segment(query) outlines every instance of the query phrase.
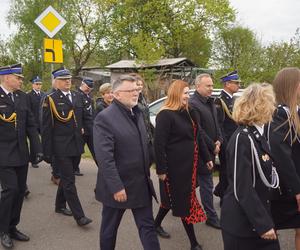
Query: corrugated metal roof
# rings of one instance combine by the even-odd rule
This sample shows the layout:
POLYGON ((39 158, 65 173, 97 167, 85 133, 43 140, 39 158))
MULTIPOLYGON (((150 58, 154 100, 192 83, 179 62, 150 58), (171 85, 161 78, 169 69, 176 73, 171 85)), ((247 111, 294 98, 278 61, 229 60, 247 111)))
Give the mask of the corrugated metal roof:
POLYGON ((172 65, 185 61, 187 61, 189 64, 194 65, 191 61, 186 58, 171 58, 167 59, 162 59, 157 61, 157 63, 147 65, 138 63, 134 60, 122 60, 113 64, 106 66, 106 68, 112 69, 116 69, 135 68, 143 68, 156 67, 160 67, 172 65))

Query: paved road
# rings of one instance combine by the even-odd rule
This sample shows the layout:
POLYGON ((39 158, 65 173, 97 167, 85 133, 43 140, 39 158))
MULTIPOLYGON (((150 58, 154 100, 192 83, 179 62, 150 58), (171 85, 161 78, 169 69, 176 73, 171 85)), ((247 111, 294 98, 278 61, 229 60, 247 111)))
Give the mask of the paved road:
MULTIPOLYGON (((50 182, 50 168, 47 164, 42 163, 40 168, 36 169, 30 168, 29 171, 28 184, 31 191, 30 197, 24 203, 22 217, 19 229, 25 232, 32 238, 28 243, 15 242, 15 249, 24 250, 95 250, 99 249, 98 238, 101 215, 101 204, 94 199, 93 191, 96 179, 97 170, 95 164, 90 160, 83 160, 81 164, 81 169, 85 176, 76 179, 79 196, 85 212, 87 216, 93 219, 93 223, 85 228, 78 227, 72 217, 68 217, 54 213, 54 201, 56 190, 56 186, 50 182)), ((182 250, 189 249, 189 244, 182 225, 180 219, 172 216, 168 214, 162 226, 171 234, 172 239, 160 239, 161 247, 164 250, 182 250)), ((138 250, 142 249, 134 222, 130 211, 126 211, 119 230, 116 250, 138 250)), ((195 227, 196 234, 199 241, 203 246, 205 250, 221 250, 223 249, 220 231, 208 227, 204 224, 197 224, 195 227)), ((293 250, 293 232, 290 230, 280 232, 282 250, 293 250)), ((153 204, 154 214, 158 211, 158 204, 153 204)), ((157 188, 157 179, 154 175, 153 178, 157 188)), ((218 207, 218 202, 216 199, 216 207, 218 207)))

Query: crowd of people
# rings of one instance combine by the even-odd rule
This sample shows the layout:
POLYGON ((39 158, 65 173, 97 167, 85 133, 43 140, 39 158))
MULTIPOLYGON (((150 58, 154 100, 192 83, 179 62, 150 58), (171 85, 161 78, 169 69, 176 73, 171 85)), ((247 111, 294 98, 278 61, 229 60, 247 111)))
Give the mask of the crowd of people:
POLYGON ((144 79, 136 73, 121 76, 112 83, 102 84, 99 89, 100 96, 95 103, 90 94, 94 86, 93 79, 84 78, 76 91, 72 90, 71 73, 66 67, 52 71, 52 89, 45 93, 41 91, 42 81, 38 75, 32 79, 32 91, 27 94, 21 91, 23 79, 21 64, 0 67, 0 180, 1 186, 0 209, 0 237, 2 246, 8 249, 14 248, 13 240, 30 241, 29 237, 17 229, 24 197, 30 194, 26 183, 29 161, 35 169, 42 160, 52 165, 52 180, 57 186, 54 212, 67 216, 73 217, 78 226, 86 226, 93 221, 85 214, 76 189, 75 176, 82 176, 79 165, 86 144, 98 168, 95 192, 96 199, 102 203, 102 212, 99 241, 101 250, 115 250, 118 228, 126 209, 131 209, 143 248, 147 250, 160 250, 159 237, 170 238, 164 219, 170 210, 173 216, 180 218, 192 250, 204 250, 194 230, 194 224, 201 222, 216 229, 221 229, 225 250, 280 250, 277 230, 295 229, 295 249, 300 250, 300 167, 298 162, 300 146, 300 112, 298 107, 300 94, 300 70, 296 68, 284 68, 277 73, 272 83, 255 83, 250 85, 236 98, 241 83, 237 71, 230 72, 220 79, 224 88, 218 98, 212 98, 214 82, 211 74, 200 74, 195 78, 195 93, 190 98, 188 82, 176 80, 170 84, 165 102, 157 115, 155 129, 151 124, 147 102, 143 91, 145 84, 144 79), (150 168, 154 163, 159 181, 160 205, 157 215, 153 217, 152 200, 158 200, 150 175, 150 168), (221 213, 220 219, 214 207, 213 195, 220 197, 221 213), (219 183, 214 187, 213 172, 216 168, 219 172, 219 183), (199 186, 200 201, 195 195, 199 186))

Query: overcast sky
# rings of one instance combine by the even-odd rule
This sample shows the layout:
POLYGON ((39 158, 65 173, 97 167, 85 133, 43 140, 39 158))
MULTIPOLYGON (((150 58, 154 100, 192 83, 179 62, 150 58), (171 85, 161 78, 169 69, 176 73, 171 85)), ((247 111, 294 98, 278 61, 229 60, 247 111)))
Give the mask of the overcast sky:
MULTIPOLYGON (((237 11, 237 20, 240 24, 253 30, 257 34, 258 38, 262 40, 264 44, 274 41, 288 41, 295 34, 297 27, 300 27, 300 0, 230 0, 231 4, 237 11)), ((5 37, 15 29, 9 28, 5 21, 5 16, 7 16, 10 0, 0 0, 1 5, 0 12, 0 35, 5 37)))

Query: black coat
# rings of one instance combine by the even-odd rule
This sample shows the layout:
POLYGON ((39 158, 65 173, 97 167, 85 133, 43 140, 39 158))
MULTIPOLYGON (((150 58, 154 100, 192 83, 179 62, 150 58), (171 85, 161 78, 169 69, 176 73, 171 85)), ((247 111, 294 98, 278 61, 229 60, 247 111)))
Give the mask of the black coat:
MULTIPOLYGON (((180 110, 176 111, 170 110, 161 110, 156 117, 156 123, 154 145, 156 157, 156 164, 157 174, 167 174, 170 185, 171 206, 174 216, 184 217, 190 214, 192 183, 192 175, 194 159, 194 141, 196 140, 190 115, 186 110, 180 110)), ((199 150, 199 155, 203 162, 206 162, 210 160, 208 150, 203 138, 199 134, 198 138, 199 150)))
POLYGON ((234 102, 234 98, 229 96, 223 89, 219 97, 215 99, 216 109, 217 107, 217 113, 219 124, 223 137, 223 139, 229 140, 231 136, 237 128, 237 125, 230 115, 232 115, 233 108, 234 102), (221 100, 226 106, 228 111, 229 111, 229 116, 225 109, 223 106, 221 100))
MULTIPOLYGON (((217 117, 217 111, 214 103, 212 98, 208 98, 201 96, 196 90, 194 94, 190 99, 189 103, 192 109, 195 110, 195 114, 199 123, 199 124, 202 129, 204 138, 209 150, 210 154, 210 158, 214 159, 214 155, 215 143, 218 139, 222 144, 223 140, 217 117)), ((205 162, 199 160, 199 168, 198 170, 199 174, 208 174, 212 172, 207 169, 205 162)))
POLYGON ((29 138, 33 150, 32 154, 36 155, 37 154, 42 152, 41 144, 39 138, 35 120, 33 115, 30 109, 30 105, 27 97, 25 93, 21 91, 14 92, 14 102, 8 97, 0 86, 0 114, 6 118, 10 117, 13 112, 16 112, 17 116, 17 121, 12 123, 6 122, 0 119, 0 167, 15 166, 20 166, 28 164, 29 158, 29 154, 27 142, 27 138, 29 138))
POLYGON ((103 98, 98 98, 96 99, 95 110, 95 116, 109 106, 107 103, 106 104, 103 98))
POLYGON ((294 138, 295 134, 294 130, 290 128, 287 118, 287 114, 282 105, 275 112, 272 123, 271 124, 269 136, 270 144, 272 153, 274 156, 275 163, 279 173, 281 191, 286 195, 290 196, 294 196, 300 193, 300 144, 299 140, 292 142, 291 138, 294 138), (291 134, 287 133, 291 130, 291 134))
POLYGON ((255 127, 250 127, 240 126, 232 136, 228 144, 227 151, 227 158, 228 160, 227 169, 229 185, 223 198, 223 202, 221 212, 221 225, 223 230, 235 236, 242 237, 258 237, 274 227, 271 215, 270 208, 271 191, 268 187, 264 185, 258 173, 255 160, 255 187, 253 187, 253 173, 252 156, 249 135, 250 135, 254 142, 262 168, 266 178, 270 181, 272 166, 272 161, 269 147, 265 137, 261 136, 255 127), (234 176, 235 146, 236 140, 238 133, 239 135, 237 149, 236 186, 236 193, 238 200, 236 198, 234 192, 234 176))
POLYGON ((44 155, 48 157, 57 156, 80 156, 84 151, 83 147, 84 143, 82 135, 82 128, 89 125, 91 123, 92 117, 83 99, 82 95, 75 91, 71 91, 72 97, 72 104, 70 101, 59 89, 46 97, 42 105, 43 106, 42 125, 42 133, 41 131, 44 155), (51 111, 49 101, 50 96, 53 100, 60 117, 66 118, 70 111, 73 110, 75 114, 68 122, 60 122, 51 111))
MULTIPOLYGON (((92 98, 90 96, 85 94, 81 89, 78 89, 78 93, 82 95, 84 103, 85 106, 88 112, 90 113, 91 117, 94 118, 95 114, 94 106, 94 102, 92 98)), ((92 136, 93 124, 93 119, 90 121, 90 123, 84 123, 84 132, 86 136, 92 136)))
POLYGON ((150 176, 149 155, 147 134, 142 114, 136 105, 133 109, 134 119, 129 110, 115 99, 111 105, 96 116, 94 123, 94 148, 96 157, 99 167, 96 188, 96 198, 105 205, 116 208, 137 208, 147 206, 151 203, 151 195, 156 197, 152 182, 150 176), (125 188, 127 195, 127 201, 123 203, 118 202, 113 199, 113 194, 125 188))
POLYGON ((35 118, 35 119, 38 129, 40 129, 40 110, 41 112, 40 105, 41 101, 45 94, 45 93, 41 91, 39 96, 33 89, 32 91, 28 92, 27 95, 29 99, 30 108, 35 118))

